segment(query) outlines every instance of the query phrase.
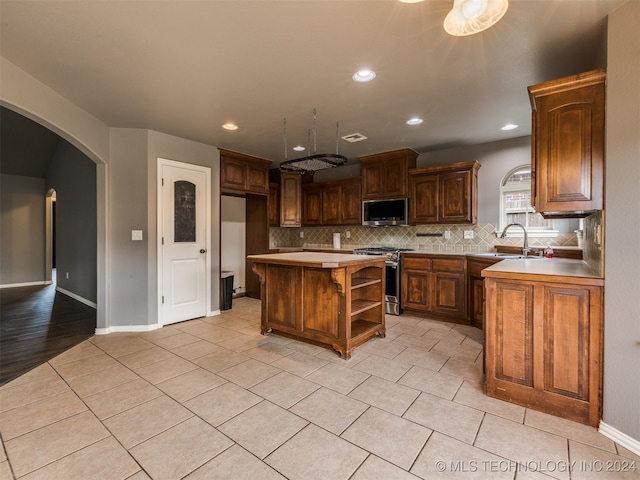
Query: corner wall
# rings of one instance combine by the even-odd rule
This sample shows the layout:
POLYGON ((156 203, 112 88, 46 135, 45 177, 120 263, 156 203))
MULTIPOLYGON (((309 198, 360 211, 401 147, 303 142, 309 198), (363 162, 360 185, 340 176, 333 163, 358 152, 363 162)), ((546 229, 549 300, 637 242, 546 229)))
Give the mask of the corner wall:
POLYGON ((636 441, 637 452, 640 456, 640 415, 639 410, 640 388, 640 278, 638 270, 640 263, 640 154, 640 36, 637 29, 640 24, 640 2, 631 0, 609 15, 608 34, 606 170, 605 291, 605 322, 603 423, 636 441))

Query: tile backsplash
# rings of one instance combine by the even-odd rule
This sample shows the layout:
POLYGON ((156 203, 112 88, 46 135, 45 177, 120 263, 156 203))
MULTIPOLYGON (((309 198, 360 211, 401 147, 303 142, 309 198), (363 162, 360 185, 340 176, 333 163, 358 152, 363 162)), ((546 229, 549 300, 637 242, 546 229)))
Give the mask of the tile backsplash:
MULTIPOLYGON (((497 245, 522 246, 523 238, 513 238, 501 239, 496 237, 494 224, 477 224, 475 225, 435 225, 378 227, 360 226, 283 228, 270 227, 270 248, 294 247, 315 248, 333 248, 333 233, 340 233, 341 241, 341 248, 346 249, 377 246, 391 246, 432 253, 472 253, 492 252, 497 245), (465 231, 473 231, 473 238, 464 238, 465 231), (444 237, 446 231, 450 232, 449 238, 444 237), (299 237, 302 231, 303 238, 299 237)), ((578 238, 576 233, 561 233, 555 238, 529 238, 530 247, 543 246, 550 242, 552 246, 578 247, 578 238)))

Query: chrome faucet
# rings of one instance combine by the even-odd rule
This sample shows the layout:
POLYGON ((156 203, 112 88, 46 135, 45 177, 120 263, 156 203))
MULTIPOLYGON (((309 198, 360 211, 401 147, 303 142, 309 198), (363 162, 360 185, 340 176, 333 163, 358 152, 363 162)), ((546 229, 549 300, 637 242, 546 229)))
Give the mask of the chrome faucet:
POLYGON ((511 227, 513 226, 517 226, 523 229, 524 234, 523 255, 526 257, 531 250, 528 245, 528 235, 526 229, 522 224, 516 223, 511 223, 504 228, 500 237, 501 239, 505 238, 507 230, 511 227))

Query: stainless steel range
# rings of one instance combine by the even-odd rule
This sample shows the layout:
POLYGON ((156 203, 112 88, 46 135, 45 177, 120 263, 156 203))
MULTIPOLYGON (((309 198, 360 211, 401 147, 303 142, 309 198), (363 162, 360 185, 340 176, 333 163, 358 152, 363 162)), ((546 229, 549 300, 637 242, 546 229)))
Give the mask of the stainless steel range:
POLYGON ((400 305, 401 293, 400 253, 414 250, 406 248, 386 247, 372 247, 370 248, 362 248, 354 249, 353 253, 371 255, 386 256, 385 269, 385 282, 386 286, 385 297, 386 314, 400 315, 401 311, 400 305))

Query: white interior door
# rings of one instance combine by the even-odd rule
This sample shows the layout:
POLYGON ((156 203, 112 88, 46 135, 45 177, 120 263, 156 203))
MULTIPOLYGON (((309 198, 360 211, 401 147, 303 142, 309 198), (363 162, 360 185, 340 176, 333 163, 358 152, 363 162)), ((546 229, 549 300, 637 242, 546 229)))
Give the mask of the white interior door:
POLYGON ((210 269, 209 237, 210 227, 209 207, 210 203, 210 168, 159 159, 159 208, 160 298, 160 324, 164 325, 190 319, 206 316, 210 302, 209 277, 207 273, 210 269))

